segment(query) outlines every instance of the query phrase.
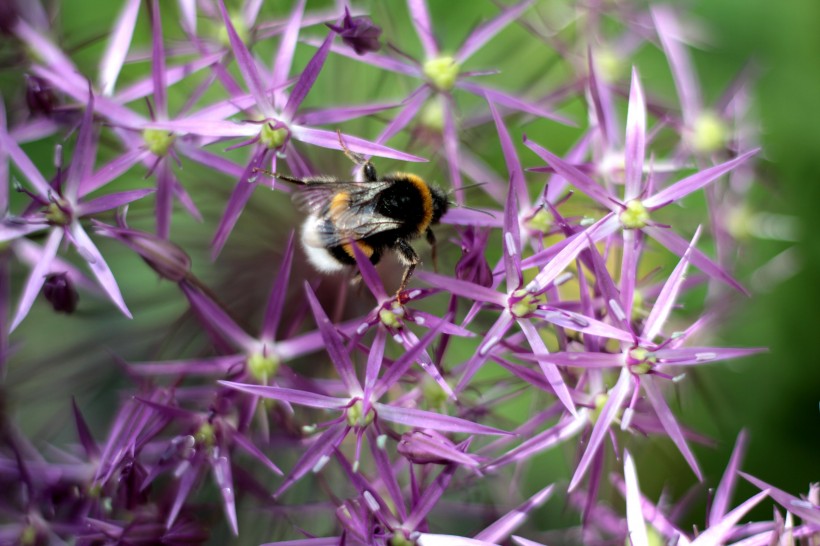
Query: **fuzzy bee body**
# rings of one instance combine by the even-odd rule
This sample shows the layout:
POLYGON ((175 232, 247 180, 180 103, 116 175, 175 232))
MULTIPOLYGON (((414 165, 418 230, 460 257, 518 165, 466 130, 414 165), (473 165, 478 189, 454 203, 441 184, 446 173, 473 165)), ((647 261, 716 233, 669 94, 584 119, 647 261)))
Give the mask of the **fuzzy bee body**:
POLYGON ((299 179, 277 174, 276 177, 300 186, 294 197, 295 204, 308 214, 301 230, 301 241, 311 264, 322 272, 335 272, 356 264, 354 245, 374 264, 378 263, 386 252, 396 252, 405 269, 399 290, 403 291, 420 259, 409 242, 424 235, 432 245, 436 241, 430 227, 438 222, 449 206, 447 195, 440 189, 429 185, 421 178, 413 174, 401 172, 379 177, 372 164, 345 149, 346 154, 362 167, 360 181, 342 181, 327 176, 299 179))

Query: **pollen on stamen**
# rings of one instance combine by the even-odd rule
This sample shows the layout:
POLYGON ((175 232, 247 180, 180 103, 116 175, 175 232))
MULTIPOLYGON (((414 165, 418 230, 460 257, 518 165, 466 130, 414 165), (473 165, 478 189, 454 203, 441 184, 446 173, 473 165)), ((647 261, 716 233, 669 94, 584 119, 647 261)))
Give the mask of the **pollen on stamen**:
POLYGON ((330 461, 330 457, 326 455, 322 455, 313 467, 312 470, 313 473, 317 473, 321 471, 326 464, 330 461))
POLYGON ((407 294, 408 299, 413 299, 421 295, 422 291, 417 289, 412 291, 407 294))
POLYGON ((556 287, 560 286, 564 284, 573 278, 573 274, 569 272, 564 272, 556 277, 552 284, 556 287))
POLYGON ((387 441, 387 435, 383 434, 378 435, 376 441, 377 448, 381 450, 385 450, 386 449, 387 441))
POLYGON ((628 406, 624 411, 623 416, 621 420, 621 430, 627 430, 629 427, 634 414, 634 410, 628 406))
POLYGON ((416 323, 420 325, 425 325, 426 321, 423 316, 416 316, 414 320, 415 322, 416 323))
POLYGON ((507 250, 509 256, 513 257, 517 254, 517 250, 512 233, 507 231, 505 234, 505 239, 507 250))
POLYGON ((608 302, 612 311, 618 319, 623 321, 626 320, 626 315, 624 311, 618 302, 611 298, 608 302))
POLYGON ((369 509, 373 512, 379 511, 380 507, 377 501, 369 491, 364 491, 363 496, 367 504, 369 509))
POLYGON ((718 355, 713 352, 706 352, 702 353, 695 353, 695 359, 700 362, 710 361, 716 359, 718 355))
POLYGON ((369 325, 366 321, 357 327, 356 332, 359 336, 360 335, 366 332, 369 327, 369 325))
POLYGON ((479 349, 479 356, 485 356, 489 351, 491 349, 497 344, 499 340, 499 336, 493 336, 488 339, 486 343, 479 349))

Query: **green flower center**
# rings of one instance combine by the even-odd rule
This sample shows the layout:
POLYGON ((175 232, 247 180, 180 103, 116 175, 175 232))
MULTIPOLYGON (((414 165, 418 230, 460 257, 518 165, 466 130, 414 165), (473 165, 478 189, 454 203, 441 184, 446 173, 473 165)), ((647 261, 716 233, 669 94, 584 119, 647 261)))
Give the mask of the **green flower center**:
POLYGON ((394 329, 401 328, 403 324, 401 320, 405 314, 404 309, 398 302, 394 301, 391 305, 391 309, 383 308, 379 311, 379 316, 380 320, 384 326, 394 329))
POLYGON ((438 96, 427 102, 421 112, 420 117, 421 124, 425 127, 437 132, 441 132, 444 127, 444 109, 441 98, 438 96))
POLYGON ((274 130, 272 123, 264 123, 260 132, 259 138, 261 143, 270 149, 278 149, 286 143, 288 136, 288 130, 283 127, 275 128, 274 130))
POLYGON ((266 355, 261 353, 253 353, 247 360, 247 368, 252 377, 260 384, 266 384, 269 380, 277 374, 281 361, 275 354, 270 353, 266 355))
POLYGON ((397 531, 388 541, 388 546, 415 546, 416 542, 407 537, 403 531, 397 531))
POLYGON ((194 435, 194 437, 196 444, 208 448, 213 447, 216 443, 216 433, 212 424, 208 422, 204 422, 199 428, 194 435))
POLYGON ((27 525, 20 534, 19 539, 21 545, 26 546, 33 545, 37 544, 37 532, 36 528, 32 525, 27 525))
POLYGON ((627 364, 631 372, 636 375, 642 375, 647 373, 652 370, 652 369, 657 362, 657 358, 652 352, 645 348, 641 347, 634 347, 627 352, 627 364))
POLYGON ((510 311, 512 315, 518 318, 522 318, 530 315, 536 311, 539 303, 537 297, 524 289, 518 289, 511 294, 509 301, 510 311))
MULTIPOLYGON (((230 21, 240 39, 243 43, 247 44, 250 36, 249 34, 249 30, 241 14, 234 14, 229 16, 230 21)), ((227 28, 225 25, 220 25, 216 32, 216 37, 220 44, 226 47, 230 47, 230 41, 227 28)))
POLYGON ((691 144, 696 151, 703 153, 712 153, 718 151, 724 147, 727 135, 727 130, 722 120, 716 114, 707 111, 701 113, 694 122, 694 125, 692 129, 691 144))
POLYGON ((357 400, 346 410, 346 420, 350 426, 362 428, 368 426, 375 419, 375 411, 371 406, 365 415, 363 408, 363 404, 362 400, 357 400))
POLYGON ((170 132, 158 129, 145 129, 142 134, 145 143, 150 152, 157 156, 165 156, 174 142, 175 136, 170 132))
POLYGON ((527 221, 527 225, 530 229, 544 234, 548 233, 552 226, 552 216, 545 209, 541 209, 527 221))
POLYGON ((620 214, 620 219, 622 226, 626 229, 640 229, 646 226, 649 222, 650 218, 650 213, 640 200, 633 200, 626 203, 625 208, 620 214))
POLYGON ((601 49, 594 52, 596 72, 600 79, 605 83, 612 83, 617 82, 624 71, 625 64, 623 58, 611 50, 607 49, 601 49))
POLYGON ((50 203, 46 208, 45 217, 48 222, 53 225, 60 225, 64 226, 69 224, 71 221, 71 215, 68 207, 68 203, 63 200, 59 200, 50 203))
POLYGON ((449 91, 454 87, 459 73, 460 67, 453 57, 449 56, 443 56, 426 61, 422 68, 425 75, 436 88, 441 91, 449 91))

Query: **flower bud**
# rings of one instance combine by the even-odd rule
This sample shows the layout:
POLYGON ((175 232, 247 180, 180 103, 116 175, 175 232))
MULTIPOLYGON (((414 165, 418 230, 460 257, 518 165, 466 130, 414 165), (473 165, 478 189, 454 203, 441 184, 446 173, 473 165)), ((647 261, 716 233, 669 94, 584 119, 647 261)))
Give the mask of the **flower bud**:
POLYGON ((68 277, 67 273, 63 272, 61 273, 54 273, 47 275, 43 288, 43 294, 46 299, 52 306, 55 312, 69 314, 73 313, 76 309, 79 298, 79 295, 68 277))

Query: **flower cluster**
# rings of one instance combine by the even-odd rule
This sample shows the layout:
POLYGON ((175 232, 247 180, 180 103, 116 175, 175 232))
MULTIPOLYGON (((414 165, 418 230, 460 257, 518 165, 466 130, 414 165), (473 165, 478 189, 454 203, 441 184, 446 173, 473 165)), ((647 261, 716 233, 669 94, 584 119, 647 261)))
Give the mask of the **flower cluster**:
POLYGON ((650 441, 669 442, 699 482, 706 480, 691 444, 711 441, 683 424, 672 400, 695 369, 764 350, 716 346, 711 331, 748 289, 736 277, 735 258, 754 222, 746 207, 759 153, 749 105, 750 74, 742 73, 714 105, 707 105, 689 55, 688 22, 670 6, 592 2, 540 20, 541 1, 525 0, 499 6, 455 45, 423 0, 379 6, 371 14, 341 2, 327 11, 297 0, 280 13, 254 0, 228 6, 224 0, 123 0, 102 44, 73 48, 46 6, 35 0, 7 0, 0 9, 0 34, 21 79, 0 101, 0 400, 25 397, 18 384, 32 322, 57 319, 88 346, 104 349, 115 378, 83 365, 85 390, 66 382, 62 411, 74 424, 76 439, 34 437, 10 410, 0 407, 0 544, 242 544, 411 546, 567 543, 598 544, 782 544, 820 541, 820 502, 816 485, 801 499, 740 471, 747 438, 742 434, 702 525, 688 529, 677 504, 642 496, 638 481, 643 469, 664 463, 631 457, 650 441), (427 255, 404 291, 391 251, 382 267, 367 237, 382 236, 407 262, 407 235, 394 236, 409 211, 380 216, 379 194, 359 208, 341 188, 362 185, 372 163, 396 161, 442 182, 450 204, 435 231, 448 236, 427 255), (346 259, 353 280, 312 271, 298 242, 316 245, 309 225, 299 234, 288 193, 308 212, 349 237, 333 247, 346 259), (634 54, 643 47, 666 61, 678 101, 651 89, 634 54), (581 524, 569 529, 549 528, 539 507, 558 496, 581 524), (742 524, 748 512, 767 496, 778 506, 774 518, 742 524), (141 283, 162 295, 140 299, 119 286, 135 285, 122 263, 133 264, 141 283), (739 475, 762 491, 732 509, 739 475), (95 313, 117 326, 95 336, 86 317, 95 313), (516 82, 515 63, 533 64, 536 81, 516 82), (357 163, 354 174, 331 161, 345 154, 357 163), (497 55, 499 44, 515 44, 516 56, 497 55), (179 307, 153 318, 168 297, 179 307), (565 470, 541 469, 546 459, 563 462, 565 470), (127 343, 103 336, 122 327, 127 343), (131 319, 109 316, 101 302, 131 319), (68 317, 44 317, 47 307, 68 317), (19 263, 30 270, 18 283, 19 263), (560 144, 551 133, 573 135, 560 144))

